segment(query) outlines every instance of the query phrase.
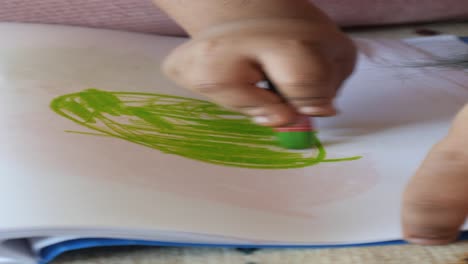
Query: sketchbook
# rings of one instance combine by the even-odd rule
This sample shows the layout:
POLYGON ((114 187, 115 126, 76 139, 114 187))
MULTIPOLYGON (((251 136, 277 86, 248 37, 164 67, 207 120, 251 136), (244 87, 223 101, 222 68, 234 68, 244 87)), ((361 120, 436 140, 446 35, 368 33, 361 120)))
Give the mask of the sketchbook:
POLYGON ((299 247, 359 245, 400 239, 400 198, 404 187, 432 145, 445 135, 455 114, 468 100, 468 73, 461 69, 419 67, 438 59, 466 52, 468 45, 454 35, 398 40, 378 40, 354 39, 360 50, 358 67, 341 91, 337 103, 341 113, 335 117, 314 120, 318 128, 313 149, 301 151, 287 150, 278 147, 271 129, 255 125, 246 117, 219 107, 167 80, 159 71, 160 63, 169 51, 186 40, 178 38, 74 27, 2 23, 0 34, 5 36, 0 43, 0 208, 0 263, 46 263, 62 252, 70 249, 107 245, 181 245, 251 247, 299 247))

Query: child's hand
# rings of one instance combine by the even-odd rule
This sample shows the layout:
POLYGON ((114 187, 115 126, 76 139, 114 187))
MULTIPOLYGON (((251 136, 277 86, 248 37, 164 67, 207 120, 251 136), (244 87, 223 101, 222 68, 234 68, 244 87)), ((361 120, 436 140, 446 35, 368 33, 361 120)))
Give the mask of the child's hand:
POLYGON ((404 196, 403 213, 403 226, 406 240, 419 244, 445 244, 456 240, 461 226, 464 222, 468 214, 468 103, 455 119, 453 126, 447 137, 435 146, 431 151, 408 186, 404 196))
POLYGON ((166 60, 163 66, 164 71, 179 85, 204 95, 220 105, 252 116, 254 121, 262 125, 277 126, 294 122, 298 113, 314 116, 329 116, 337 113, 332 103, 339 87, 352 72, 355 62, 356 52, 352 41, 338 29, 336 25, 306 1, 264 0, 245 4, 244 8, 239 7, 239 12, 233 4, 245 1, 232 1, 232 5, 222 5, 220 1, 202 1, 192 4, 196 13, 201 4, 206 10, 216 8, 219 13, 227 12, 221 19, 218 14, 207 14, 199 20, 207 20, 202 26, 173 4, 160 0, 160 4, 175 13, 184 26, 184 21, 189 20, 187 27, 192 36, 192 40, 173 51, 166 60), (284 99, 273 93, 255 86, 267 77, 274 83, 284 99), (230 8, 230 14, 224 9, 230 8), (210 21, 216 18, 217 23, 210 21))
POLYGON ((253 116, 255 121, 260 124, 274 126, 287 124, 295 120, 297 112, 314 116, 329 116, 337 113, 333 105, 333 100, 341 83, 351 74, 355 60, 355 50, 352 42, 331 24, 279 19, 253 21, 232 23, 214 27, 200 34, 189 42, 177 48, 165 61, 164 70, 173 80, 182 86, 202 94, 219 104, 228 108, 253 116), (275 85, 286 100, 270 92, 256 87, 257 82, 264 80, 267 75, 275 85))

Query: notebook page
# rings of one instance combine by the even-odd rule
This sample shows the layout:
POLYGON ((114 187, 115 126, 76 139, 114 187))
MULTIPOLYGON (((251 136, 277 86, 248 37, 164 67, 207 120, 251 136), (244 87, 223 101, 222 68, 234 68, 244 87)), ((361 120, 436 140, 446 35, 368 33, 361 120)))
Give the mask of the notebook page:
MULTIPOLYGON (((95 234, 149 239, 158 232, 173 231, 218 236, 260 244, 322 244, 370 242, 400 238, 399 220, 400 196, 405 184, 431 146, 446 133, 452 118, 468 99, 468 77, 462 71, 401 67, 414 60, 431 59, 430 55, 402 42, 357 40, 362 51, 357 71, 344 87, 337 102, 343 113, 336 117, 317 120, 322 148, 299 154, 311 159, 327 155, 312 166, 289 168, 248 168, 259 165, 247 160, 207 161, 202 152, 189 155, 167 154, 155 145, 132 141, 131 137, 113 134, 92 123, 80 124, 56 112, 49 106, 56 98, 79 94, 78 102, 90 95, 112 95, 132 106, 157 99, 178 96, 177 103, 189 104, 192 110, 206 105, 195 103, 192 98, 203 99, 173 85, 161 75, 158 65, 167 52, 184 40, 101 30, 61 27, 2 24, 0 32, 11 37, 0 44, 0 121, 5 125, 0 128, 0 196, 0 207, 8 216, 0 220, 0 233, 22 235, 25 230, 36 235, 61 234, 73 236, 84 229, 93 230, 95 234)), ((119 113, 107 116, 115 123, 128 125, 129 119, 119 113)), ((223 149, 214 148, 210 153, 222 153, 223 149)))

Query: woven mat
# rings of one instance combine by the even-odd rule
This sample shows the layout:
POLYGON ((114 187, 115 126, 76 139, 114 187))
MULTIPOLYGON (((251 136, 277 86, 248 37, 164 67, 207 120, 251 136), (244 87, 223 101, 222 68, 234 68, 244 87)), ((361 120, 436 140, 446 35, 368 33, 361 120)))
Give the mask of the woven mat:
MULTIPOLYGON (((93 263, 106 264, 222 264, 288 264, 303 263, 326 264, 355 264, 359 263, 374 264, 468 264, 468 241, 445 246, 425 247, 412 245, 396 246, 349 248, 331 249, 318 249, 276 250, 270 249, 256 250, 246 250, 207 248, 155 248, 135 247, 90 249, 67 253, 59 257, 53 264, 89 264, 93 263)), ((444 33, 468 36, 468 21, 458 23, 442 23, 380 28, 366 28, 349 30, 350 35, 362 37, 374 37, 397 38, 444 33)))
POLYGON ((57 259, 53 264, 89 264, 93 263, 106 264, 231 264, 299 264, 305 263, 324 264, 356 264, 360 263, 371 264, 468 264, 468 241, 445 246, 424 247, 411 245, 356 248, 324 249, 308 249, 280 250, 266 249, 255 251, 229 249, 193 248, 146 248, 142 247, 128 248, 112 248, 84 250, 65 254, 57 259))

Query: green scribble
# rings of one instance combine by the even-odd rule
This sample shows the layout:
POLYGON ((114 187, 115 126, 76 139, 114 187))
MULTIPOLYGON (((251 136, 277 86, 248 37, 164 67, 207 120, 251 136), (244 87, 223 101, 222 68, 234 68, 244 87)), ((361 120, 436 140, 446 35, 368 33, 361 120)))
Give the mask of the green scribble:
POLYGON ((101 136, 106 137, 110 137, 111 135, 99 133, 88 132, 80 131, 66 130, 63 132, 72 133, 86 135, 101 136))
POLYGON ((96 132, 85 132, 69 131, 75 133, 111 136, 156 149, 168 154, 173 154, 200 161, 229 166, 262 169, 276 169, 297 168, 315 165, 321 162, 334 162, 355 160, 361 157, 326 160, 326 150, 314 134, 315 147, 311 150, 303 151, 284 150, 278 146, 272 129, 253 124, 246 116, 226 110, 210 102, 189 98, 161 94, 130 92, 111 92, 94 89, 88 89, 80 92, 65 95, 55 98, 50 105, 55 112, 67 118, 96 132))

